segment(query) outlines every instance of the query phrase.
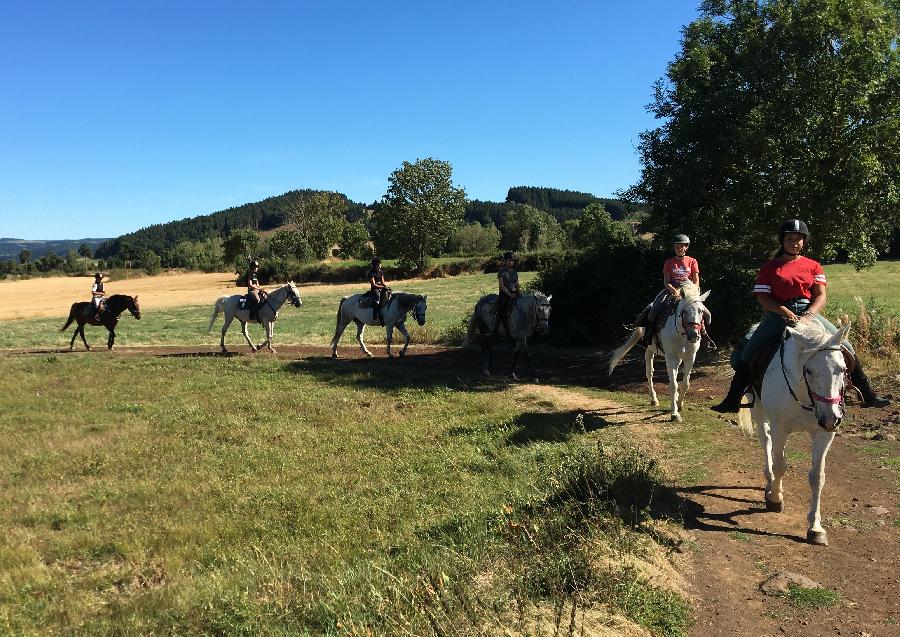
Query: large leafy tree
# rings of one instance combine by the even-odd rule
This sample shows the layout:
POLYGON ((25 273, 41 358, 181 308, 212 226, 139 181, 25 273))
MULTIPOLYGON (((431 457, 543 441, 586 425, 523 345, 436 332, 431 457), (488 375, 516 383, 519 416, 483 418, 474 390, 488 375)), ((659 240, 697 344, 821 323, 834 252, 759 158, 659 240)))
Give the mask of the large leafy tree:
POLYGON ((900 219, 900 56, 897 45, 900 20, 899 0, 707 0, 701 4, 701 17, 684 29, 681 51, 656 86, 654 101, 649 108, 663 124, 643 134, 639 150, 643 166, 641 181, 628 191, 629 198, 652 204, 651 226, 665 239, 677 229, 696 236, 693 248, 710 261, 734 270, 758 264, 774 246, 773 235, 781 220, 797 217, 810 223, 812 256, 828 259, 842 253, 860 268, 870 264, 888 247, 893 225, 900 219))
POLYGON ((389 187, 382 200, 383 204, 374 211, 372 218, 372 235, 379 253, 397 255, 401 269, 411 271, 420 271, 424 269, 429 257, 441 250, 454 230, 462 221, 466 204, 465 190, 452 184, 452 167, 450 163, 432 158, 419 159, 414 163, 405 162, 389 177, 389 187))
POLYGON ((349 208, 349 202, 345 196, 335 192, 320 191, 289 204, 287 218, 289 223, 295 227, 300 239, 310 246, 316 258, 325 258, 331 256, 332 247, 340 242, 347 212, 349 208))

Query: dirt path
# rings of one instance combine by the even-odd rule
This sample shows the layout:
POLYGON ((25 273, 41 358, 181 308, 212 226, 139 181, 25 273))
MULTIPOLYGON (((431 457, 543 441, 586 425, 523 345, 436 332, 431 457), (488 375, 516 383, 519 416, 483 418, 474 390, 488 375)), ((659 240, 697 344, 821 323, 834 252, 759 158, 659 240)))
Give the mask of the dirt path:
MULTIPOLYGON (((896 473, 865 456, 860 438, 838 436, 828 457, 823 509, 829 534, 830 547, 814 547, 804 542, 809 492, 806 479, 808 461, 794 461, 786 477, 786 510, 783 514, 766 513, 762 503, 762 457, 756 442, 723 421, 722 434, 733 451, 708 465, 710 478, 703 486, 675 485, 676 495, 684 503, 686 523, 695 545, 686 574, 695 605, 693 636, 737 635, 751 637, 786 635, 806 636, 835 635, 877 636, 900 635, 900 529, 896 525, 900 511, 900 495, 896 473), (759 585, 771 574, 782 569, 800 573, 841 594, 836 604, 825 608, 805 608, 760 592, 759 585)), ((517 389, 525 395, 540 395, 567 409, 581 409, 601 415, 607 422, 623 425, 630 439, 659 450, 659 457, 666 463, 665 444, 661 435, 670 424, 664 411, 636 409, 610 400, 592 398, 560 387, 524 385, 517 389)))

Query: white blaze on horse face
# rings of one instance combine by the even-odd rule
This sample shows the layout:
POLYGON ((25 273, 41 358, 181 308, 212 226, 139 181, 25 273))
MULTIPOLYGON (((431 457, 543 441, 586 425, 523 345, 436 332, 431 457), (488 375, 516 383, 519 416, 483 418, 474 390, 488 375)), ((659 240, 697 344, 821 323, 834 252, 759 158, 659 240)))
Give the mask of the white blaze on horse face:
POLYGON ((814 406, 814 411, 818 424, 827 431, 832 432, 836 430, 842 420, 844 411, 842 400, 844 389, 844 379, 845 367, 843 355, 840 351, 827 350, 818 352, 807 361, 804 372, 814 406))

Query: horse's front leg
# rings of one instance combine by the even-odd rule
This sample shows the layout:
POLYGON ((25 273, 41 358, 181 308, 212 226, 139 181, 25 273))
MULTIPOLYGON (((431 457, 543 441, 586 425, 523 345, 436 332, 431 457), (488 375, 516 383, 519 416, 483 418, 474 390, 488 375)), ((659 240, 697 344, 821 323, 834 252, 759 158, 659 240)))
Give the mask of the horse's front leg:
POLYGON ((683 412, 683 406, 685 397, 690 387, 690 377, 694 362, 694 356, 691 356, 689 352, 683 363, 682 376, 682 380, 679 385, 679 395, 678 410, 683 412))
POLYGON ((365 344, 363 339, 365 327, 365 323, 364 323, 358 319, 354 319, 357 327, 357 332, 356 339, 365 355, 368 357, 372 357, 373 355, 367 348, 365 344))
POLYGON ((269 351, 273 354, 277 353, 273 346, 274 332, 274 321, 269 321, 271 322, 266 322, 265 327, 267 335, 267 339, 266 344, 269 351))
POLYGON ((647 347, 645 354, 645 372, 648 384, 651 404, 653 406, 659 406, 659 401, 654 386, 653 380, 654 372, 654 358, 655 354, 654 347, 651 345, 647 347))
POLYGON ((112 350, 114 345, 115 339, 115 334, 114 330, 110 329, 109 332, 107 345, 109 350, 112 350))
POLYGON ((521 349, 521 340, 516 339, 514 347, 510 369, 510 374, 514 380, 519 380, 515 372, 516 366, 521 349))
POLYGON ((681 398, 679 392, 679 385, 677 380, 678 372, 681 362, 680 358, 676 355, 669 354, 667 353, 665 358, 669 385, 669 390, 671 399, 670 420, 676 422, 680 422, 683 420, 679 410, 681 402, 681 398))
POLYGON ((240 319, 242 328, 242 332, 247 342, 250 346, 252 352, 256 352, 258 348, 252 341, 249 335, 248 328, 248 323, 240 319))
POLYGON ((811 495, 808 522, 807 540, 811 543, 819 545, 828 545, 827 534, 821 524, 821 512, 820 507, 821 495, 825 480, 824 469, 825 459, 832 443, 834 438, 834 432, 829 433, 823 430, 811 433, 813 458, 809 476, 809 480, 811 495))
POLYGON ((764 445, 767 483, 765 493, 766 510, 780 512, 784 511, 783 477, 788 467, 784 452, 787 436, 787 432, 777 423, 771 423, 764 429, 765 433, 761 435, 761 441, 764 445), (764 443, 762 435, 766 439, 764 443))
POLYGON ((528 365, 529 373, 530 378, 532 378, 533 382, 537 383, 538 379, 535 374, 533 364, 533 360, 531 355, 530 350, 527 344, 527 339, 523 337, 521 340, 522 346, 522 352, 523 352, 528 365))
POLYGON ((405 356, 409 345, 410 340, 410 336, 408 331, 405 326, 405 324, 401 322, 396 324, 396 327, 404 337, 404 345, 399 354, 401 358, 405 356))
POLYGON ((492 353, 491 347, 493 342, 486 337, 482 336, 480 339, 482 372, 484 376, 490 376, 492 353))

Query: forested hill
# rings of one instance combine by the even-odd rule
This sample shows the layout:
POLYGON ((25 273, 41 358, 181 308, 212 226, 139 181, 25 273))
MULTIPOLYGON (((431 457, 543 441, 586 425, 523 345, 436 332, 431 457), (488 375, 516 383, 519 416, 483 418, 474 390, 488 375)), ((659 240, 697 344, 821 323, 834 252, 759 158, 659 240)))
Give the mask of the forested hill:
MULTIPOLYGON (((205 215, 150 226, 105 242, 96 250, 96 256, 104 258, 115 256, 126 258, 148 248, 159 255, 183 241, 199 241, 214 236, 226 237, 231 230, 246 228, 257 230, 269 230, 283 225, 291 207, 318 190, 295 190, 280 195, 205 215)), ((348 218, 353 219, 361 215, 365 206, 348 200, 349 204, 348 218)))
POLYGON ((83 244, 92 250, 102 243, 108 240, 103 238, 88 238, 76 240, 27 240, 11 238, 0 238, 0 261, 11 260, 18 260, 21 253, 27 250, 31 259, 37 259, 49 253, 53 253, 63 257, 70 251, 77 251, 83 244))
POLYGON ((621 220, 630 214, 643 211, 643 207, 631 205, 622 200, 598 197, 589 193, 543 187, 518 186, 510 188, 505 202, 496 202, 472 200, 467 204, 466 221, 477 221, 481 223, 493 223, 499 227, 503 225, 506 212, 520 205, 528 205, 551 214, 560 222, 579 218, 586 207, 594 203, 601 203, 614 220, 621 220))

